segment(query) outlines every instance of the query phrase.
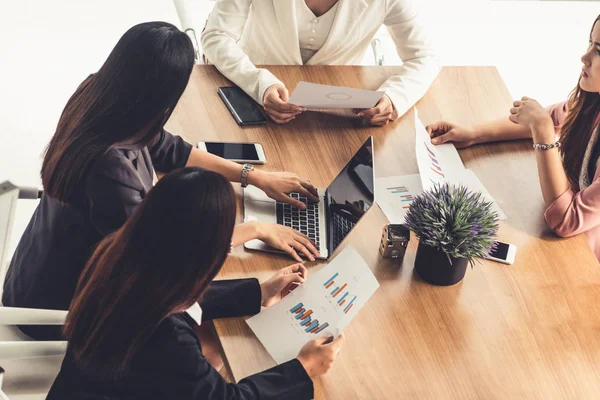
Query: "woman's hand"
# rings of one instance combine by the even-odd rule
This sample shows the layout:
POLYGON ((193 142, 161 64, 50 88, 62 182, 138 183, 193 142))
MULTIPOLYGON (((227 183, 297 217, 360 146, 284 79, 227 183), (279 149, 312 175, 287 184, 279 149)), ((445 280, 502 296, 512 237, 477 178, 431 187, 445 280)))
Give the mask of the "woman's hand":
POLYGON ((387 95, 383 95, 374 108, 363 110, 358 109, 352 110, 360 117, 364 119, 372 125, 379 126, 383 126, 392 120, 393 113, 394 109, 393 105, 390 99, 387 95))
POLYGON ((284 251, 292 256, 297 262, 302 262, 302 258, 297 253, 301 253, 311 261, 315 261, 315 257, 319 256, 318 250, 308 237, 300 232, 288 227, 282 225, 260 222, 254 222, 256 227, 257 237, 266 244, 274 248, 284 251))
POLYGON ((250 171, 248 178, 249 183, 261 189, 271 198, 278 201, 290 204, 301 209, 306 209, 306 205, 302 202, 294 199, 288 196, 289 193, 296 192, 306 197, 313 202, 318 202, 319 200, 317 189, 311 183, 308 179, 302 178, 295 174, 286 172, 267 172, 258 170, 250 171))
POLYGON ((531 130, 534 143, 551 143, 555 141, 554 132, 554 125, 552 119, 546 110, 535 100, 524 96, 520 101, 515 101, 510 111, 509 119, 513 122, 528 128, 531 130))
POLYGON ((465 127, 442 121, 427 126, 426 129, 432 139, 431 142, 435 145, 446 143, 453 143, 456 148, 463 148, 471 146, 477 143, 477 138, 474 130, 470 127, 465 127))
POLYGON ((260 285, 261 287, 262 301, 261 303, 263 307, 268 307, 275 304, 304 282, 307 276, 307 270, 303 264, 295 264, 284 268, 279 271, 268 280, 260 285))
POLYGON ((287 123, 305 110, 304 108, 288 103, 289 95, 287 88, 280 84, 273 84, 264 92, 263 99, 264 111, 272 120, 279 124, 287 123))
POLYGON ((301 350, 297 358, 303 366, 306 371, 311 378, 314 378, 324 374, 330 369, 341 348, 344 341, 344 335, 340 334, 335 340, 333 337, 319 337, 307 343, 301 350))

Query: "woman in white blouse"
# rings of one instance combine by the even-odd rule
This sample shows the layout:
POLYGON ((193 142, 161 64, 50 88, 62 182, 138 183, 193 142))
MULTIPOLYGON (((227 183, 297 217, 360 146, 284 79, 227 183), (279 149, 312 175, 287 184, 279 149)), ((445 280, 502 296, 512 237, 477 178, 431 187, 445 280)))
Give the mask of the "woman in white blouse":
POLYGON ((358 115, 374 125, 384 125, 404 114, 423 96, 439 72, 440 64, 429 39, 419 22, 413 0, 219 0, 212 12, 202 35, 202 45, 205 56, 227 77, 262 105, 269 116, 278 123, 287 123, 304 110, 300 107, 288 103, 289 94, 283 83, 270 72, 254 65, 359 65, 380 26, 385 24, 396 44, 398 53, 403 62, 401 71, 384 82, 379 89, 386 93, 373 109, 357 110, 358 115))

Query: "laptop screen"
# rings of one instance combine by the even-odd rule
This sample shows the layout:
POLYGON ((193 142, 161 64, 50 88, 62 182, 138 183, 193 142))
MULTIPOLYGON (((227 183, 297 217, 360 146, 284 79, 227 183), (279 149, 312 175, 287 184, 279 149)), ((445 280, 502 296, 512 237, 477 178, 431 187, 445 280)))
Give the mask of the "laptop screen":
POLYGON ((327 223, 329 246, 329 254, 333 253, 337 247, 368 209, 374 204, 374 184, 373 151, 372 137, 369 137, 346 166, 332 182, 327 189, 327 223))

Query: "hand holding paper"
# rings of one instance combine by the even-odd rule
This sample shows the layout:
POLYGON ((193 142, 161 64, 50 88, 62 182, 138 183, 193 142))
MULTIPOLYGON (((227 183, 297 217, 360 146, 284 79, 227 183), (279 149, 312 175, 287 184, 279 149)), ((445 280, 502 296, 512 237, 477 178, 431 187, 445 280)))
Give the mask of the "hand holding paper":
POLYGON ((425 190, 431 189, 434 185, 446 182, 457 185, 464 185, 473 191, 480 192, 491 203, 494 210, 498 213, 499 219, 508 219, 501 208, 479 180, 473 171, 465 168, 454 145, 449 143, 437 145, 432 144, 430 136, 423 124, 418 118, 418 114, 415 109, 415 150, 419 174, 398 176, 382 178, 377 178, 375 188, 376 193, 375 200, 390 222, 394 224, 402 224, 413 197, 419 195, 425 190))
POLYGON ((309 109, 346 109, 350 108, 359 109, 372 109, 386 92, 325 85, 316 84, 300 81, 289 99, 289 103, 309 109))
POLYGON ((356 250, 351 246, 347 246, 335 259, 275 305, 265 309, 259 314, 245 321, 250 327, 275 361, 280 364, 295 358, 306 343, 318 337, 337 337, 373 294, 379 286, 369 267, 356 250))

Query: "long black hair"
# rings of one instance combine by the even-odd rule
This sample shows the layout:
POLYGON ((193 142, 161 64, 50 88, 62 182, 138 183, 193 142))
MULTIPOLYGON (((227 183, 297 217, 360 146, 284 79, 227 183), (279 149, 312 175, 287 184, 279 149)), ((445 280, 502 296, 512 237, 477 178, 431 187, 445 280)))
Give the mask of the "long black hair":
POLYGON ((149 22, 135 25, 123 35, 99 71, 86 79, 73 94, 64 109, 55 133, 48 146, 43 162, 41 174, 45 193, 63 203, 69 203, 76 189, 93 161, 112 147, 139 148, 149 145, 155 140, 171 114, 187 85, 194 61, 193 46, 188 36, 173 25, 165 22, 149 22))
POLYGON ((149 339, 162 320, 172 313, 184 311, 200 298, 223 264, 228 254, 236 217, 236 201, 232 186, 223 176, 211 171, 187 167, 167 174, 151 190, 122 228, 105 238, 99 245, 83 271, 70 307, 64 330, 76 363, 84 370, 95 375, 117 379, 127 375, 127 367, 138 349, 149 339))

